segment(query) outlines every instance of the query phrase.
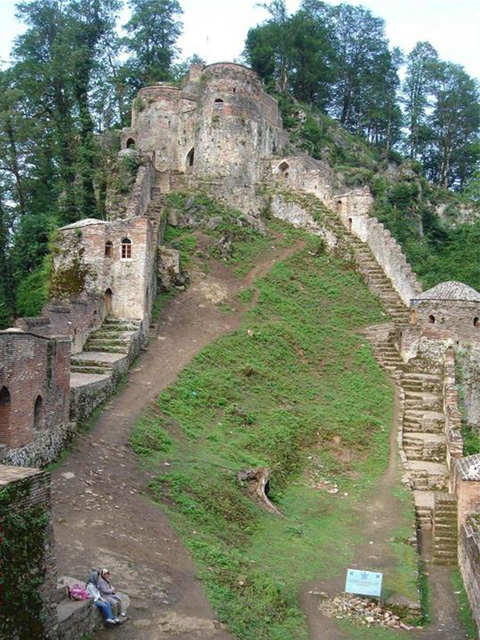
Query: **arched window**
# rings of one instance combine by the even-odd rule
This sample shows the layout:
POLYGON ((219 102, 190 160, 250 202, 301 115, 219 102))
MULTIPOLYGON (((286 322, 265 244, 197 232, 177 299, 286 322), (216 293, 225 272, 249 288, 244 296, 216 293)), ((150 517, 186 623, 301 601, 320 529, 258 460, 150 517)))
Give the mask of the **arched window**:
POLYGON ((44 428, 44 414, 43 401, 42 397, 38 394, 34 407, 34 420, 33 427, 36 432, 44 428))
POLYGON ((194 163, 194 148, 192 148, 188 153, 186 157, 186 167, 189 168, 193 167, 194 163))
POLYGON ((126 238, 125 237, 122 241, 121 246, 121 259, 125 260, 129 260, 132 259, 132 243, 130 239, 126 238))
POLYGON ((126 148, 129 149, 134 149, 135 147, 135 141, 133 138, 129 138, 126 143, 126 148))
POLYGON ((435 324, 436 321, 435 316, 431 315, 429 315, 428 322, 431 324, 435 324))
POLYGON ((349 218, 348 221, 348 231, 351 232, 352 230, 353 221, 352 218, 349 218))
POLYGON ((478 327, 479 325, 479 318, 477 317, 475 317, 473 321, 473 325, 474 327, 478 327))
POLYGON ((109 258, 113 257, 113 244, 111 241, 107 241, 105 244, 105 257, 109 258))
POLYGON ((284 161, 278 166, 278 171, 283 175, 281 176, 285 179, 288 178, 289 172, 289 164, 285 161, 284 161))
POLYGON ((217 112, 222 112, 224 109, 225 104, 224 103, 223 99, 219 98, 216 98, 214 102, 214 110, 217 112))
POLYGON ((113 298, 113 294, 112 290, 109 288, 105 291, 104 296, 104 308, 105 316, 107 316, 111 314, 112 310, 113 298))
POLYGON ((7 444, 9 437, 10 419, 11 411, 11 399, 10 394, 6 386, 1 388, 0 395, 0 444, 7 444))
POLYGON ((343 209, 343 205, 342 200, 338 200, 336 204, 336 210, 338 214, 341 214, 343 209))

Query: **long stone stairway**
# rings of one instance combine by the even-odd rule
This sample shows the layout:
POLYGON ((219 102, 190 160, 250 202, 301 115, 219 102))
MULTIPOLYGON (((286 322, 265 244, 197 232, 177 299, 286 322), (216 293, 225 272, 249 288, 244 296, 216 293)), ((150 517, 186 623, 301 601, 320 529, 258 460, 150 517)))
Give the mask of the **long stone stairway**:
MULTIPOLYGON (((401 425, 400 442, 405 470, 404 481, 413 489, 418 526, 425 528, 432 528, 434 515, 439 518, 436 531, 445 527, 446 510, 453 509, 448 491, 448 472, 446 461, 445 417, 443 411, 443 370, 432 370, 432 365, 416 358, 407 363, 403 361, 395 344, 396 330, 409 323, 409 311, 391 282, 367 245, 347 229, 339 216, 323 204, 315 195, 302 196, 302 201, 308 203, 309 210, 315 209, 334 234, 342 238, 352 252, 359 271, 363 274, 371 291, 378 297, 391 319, 391 323, 369 328, 366 333, 372 345, 374 354, 379 363, 399 385, 401 404, 401 425), (441 505, 441 515, 437 515, 435 504, 441 505)), ((446 552, 442 551, 437 557, 444 557, 446 552)), ((445 541, 445 534, 440 541, 448 545, 445 541)), ((448 541, 454 535, 450 531, 448 541)), ((438 541, 434 539, 435 550, 438 541)))

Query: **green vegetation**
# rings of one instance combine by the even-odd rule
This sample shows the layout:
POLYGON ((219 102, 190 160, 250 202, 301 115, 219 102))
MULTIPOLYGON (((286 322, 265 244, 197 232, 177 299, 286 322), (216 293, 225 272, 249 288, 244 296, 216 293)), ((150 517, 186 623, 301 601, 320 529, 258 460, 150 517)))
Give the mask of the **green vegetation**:
MULTIPOLYGON (((392 390, 375 361, 367 343, 357 332, 359 327, 380 321, 383 313, 356 273, 334 257, 316 254, 316 240, 305 236, 306 247, 286 261, 276 264, 268 276, 254 283, 259 295, 256 307, 247 311, 241 328, 206 347, 159 398, 157 422, 140 422, 132 434, 144 462, 156 476, 150 487, 155 497, 167 511, 193 555, 213 605, 221 620, 226 621, 233 633, 246 640, 306 640, 306 624, 297 602, 298 591, 304 582, 344 571, 363 535, 358 525, 364 499, 368 500, 387 464, 393 401, 392 390), (240 485, 236 476, 240 470, 264 465, 273 470, 269 495, 285 517, 278 517, 265 512, 240 485), (339 485, 336 495, 315 485, 321 479, 339 485), (171 464, 165 473, 165 456, 171 464), (153 436, 153 448, 147 442, 153 436)), ((399 591, 414 599, 416 592, 416 558, 413 549, 403 541, 411 535, 411 512, 405 511, 405 528, 392 532, 393 566, 386 574, 385 587, 388 594, 399 591)), ((401 511, 409 505, 404 492, 392 496, 401 511)), ((251 293, 244 295, 245 305, 251 301, 251 293)))
POLYGON ((460 612, 460 616, 467 638, 474 640, 478 637, 475 623, 472 617, 470 607, 460 571, 457 569, 452 571, 452 577, 453 587, 458 599, 458 607, 460 612))
POLYGON ((22 640, 45 636, 44 605, 42 598, 41 587, 44 581, 46 569, 44 561, 49 514, 42 504, 28 507, 29 487, 28 482, 0 490, 0 556, 2 560, 2 570, 0 574, 0 586, 2 597, 2 615, 0 621, 0 633, 2 637, 17 637, 22 640), (15 508, 21 504, 24 509, 15 508))

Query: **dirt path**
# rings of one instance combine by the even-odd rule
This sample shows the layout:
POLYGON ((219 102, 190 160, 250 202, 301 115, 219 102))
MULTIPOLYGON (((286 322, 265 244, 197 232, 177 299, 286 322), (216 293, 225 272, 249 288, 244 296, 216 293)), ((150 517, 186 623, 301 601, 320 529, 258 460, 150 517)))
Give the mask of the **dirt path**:
MULTIPOLYGON (((215 614, 207 601, 201 584, 196 578, 192 560, 161 510, 143 494, 150 479, 148 474, 141 471, 128 445, 128 434, 135 420, 177 376, 199 350, 219 336, 238 327, 244 310, 238 308, 234 298, 239 290, 250 285, 254 278, 268 273, 273 264, 299 249, 300 245, 284 250, 272 249, 268 259, 261 262, 241 281, 233 277, 231 270, 221 263, 210 259, 208 276, 194 265, 190 272, 191 285, 188 290, 167 303, 161 315, 158 332, 129 375, 128 381, 119 394, 103 409, 92 432, 77 438, 72 453, 53 473, 54 527, 57 547, 58 573, 84 579, 92 567, 108 567, 112 575, 112 583, 131 596, 130 620, 115 629, 115 637, 125 640, 156 640, 167 636, 181 640, 225 640, 231 637, 215 620, 215 614), (222 301, 235 309, 227 315, 217 307, 222 301)), ((204 249, 209 240, 200 234, 197 247, 204 249)), ((106 636, 109 631, 101 631, 96 637, 106 636)))
MULTIPOLYGON (((395 560, 387 543, 399 523, 399 515, 397 505, 392 498, 392 489, 398 481, 397 464, 397 440, 399 412, 398 390, 395 386, 395 400, 394 413, 390 437, 390 453, 388 467, 378 482, 374 500, 368 504, 362 505, 358 512, 359 526, 364 533, 366 542, 355 551, 355 559, 349 567, 384 572, 395 560)), ((422 557, 427 563, 430 587, 433 592, 433 622, 424 630, 399 632, 399 637, 435 640, 463 640, 467 637, 459 618, 458 606, 453 596, 450 573, 447 568, 429 564, 429 539, 422 541, 422 557)), ((345 585, 345 573, 326 581, 316 581, 306 584, 301 594, 301 605, 307 616, 311 640, 351 640, 349 633, 341 629, 334 619, 329 618, 319 610, 319 596, 314 593, 324 592, 332 597, 343 593, 345 585)))

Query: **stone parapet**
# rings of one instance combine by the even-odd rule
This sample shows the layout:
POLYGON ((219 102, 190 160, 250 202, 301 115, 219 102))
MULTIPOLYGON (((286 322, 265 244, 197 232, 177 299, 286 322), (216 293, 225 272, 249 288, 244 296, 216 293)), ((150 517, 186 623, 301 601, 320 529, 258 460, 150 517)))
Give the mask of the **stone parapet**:
POLYGON ((478 521, 478 515, 471 517, 469 521, 461 525, 459 533, 459 542, 458 557, 460 569, 470 606, 470 609, 478 631, 480 630, 480 537, 478 521))
POLYGON ((444 376, 443 394, 444 398, 445 430, 447 455, 445 460, 450 471, 453 458, 461 458, 463 455, 463 440, 461 432, 462 420, 459 408, 458 391, 456 386, 455 369, 455 356, 453 348, 449 347, 445 353, 444 376))

